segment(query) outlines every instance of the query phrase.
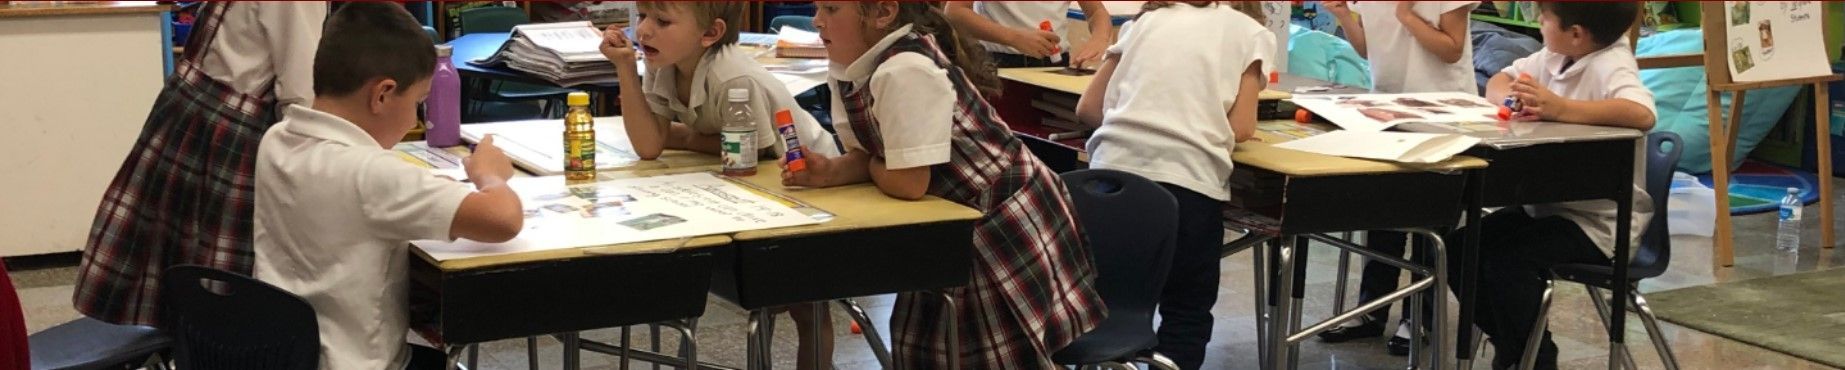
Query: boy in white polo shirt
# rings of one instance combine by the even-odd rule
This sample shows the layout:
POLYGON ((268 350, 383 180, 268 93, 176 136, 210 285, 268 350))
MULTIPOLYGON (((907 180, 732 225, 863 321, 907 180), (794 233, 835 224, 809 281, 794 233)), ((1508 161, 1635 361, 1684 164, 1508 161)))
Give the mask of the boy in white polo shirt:
MULTIPOLYGON (((1624 264, 1631 256, 1613 257, 1615 237, 1625 237, 1636 246, 1653 211, 1649 196, 1642 190, 1644 145, 1637 144, 1631 158, 1605 158, 1609 161, 1632 161, 1635 169, 1632 204, 1632 226, 1630 235, 1615 236, 1616 203, 1599 200, 1506 207, 1484 218, 1479 225, 1481 271, 1492 271, 1477 276, 1480 313, 1476 323, 1490 338, 1495 349, 1494 369, 1510 368, 1519 358, 1526 346, 1544 284, 1542 272, 1554 265, 1567 263, 1624 264)), ((1488 82, 1487 99, 1497 102, 1510 95, 1523 102, 1522 118, 1650 130, 1656 117, 1652 94, 1638 79, 1636 62, 1625 36, 1638 11, 1636 3, 1598 3, 1542 2, 1540 21, 1545 49, 1515 62, 1488 82)), ((1557 348, 1546 332, 1536 357, 1535 369, 1556 369, 1557 348)), ((1460 232, 1448 235, 1448 245, 1460 245, 1460 232)))
POLYGON ((504 182, 513 173, 509 160, 485 138, 464 165, 475 188, 431 173, 400 160, 391 149, 416 123, 417 104, 428 95, 435 61, 433 45, 407 11, 395 3, 348 3, 328 20, 314 62, 314 99, 311 106, 291 105, 284 120, 270 128, 258 146, 254 171, 254 277, 303 297, 316 311, 321 346, 320 369, 442 369, 441 353, 426 349, 413 351, 406 342, 409 240, 465 238, 491 242, 510 240, 522 229, 523 215, 518 197, 504 182))

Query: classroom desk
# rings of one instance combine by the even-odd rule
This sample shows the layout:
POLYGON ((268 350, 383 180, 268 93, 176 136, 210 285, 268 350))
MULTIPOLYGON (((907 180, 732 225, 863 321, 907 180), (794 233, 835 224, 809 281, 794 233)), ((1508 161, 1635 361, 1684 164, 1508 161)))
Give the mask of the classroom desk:
MULTIPOLYGON (((1481 175, 1481 204, 1487 208, 1581 200, 1612 200, 1618 204, 1616 235, 1626 235, 1634 225, 1631 217, 1633 177, 1637 170, 1632 160, 1637 146, 1644 148, 1642 132, 1633 129, 1546 122, 1505 122, 1495 131, 1471 131, 1464 134, 1481 138, 1481 143, 1463 154, 1482 158, 1492 163, 1481 175)), ((1624 344, 1624 315, 1612 315, 1610 324, 1610 363, 1620 363, 1620 356, 1626 356, 1624 344)), ((1473 301, 1477 271, 1475 263, 1462 266, 1460 293, 1465 301, 1473 301)), ((1420 132, 1457 133, 1451 126, 1424 124, 1398 125, 1401 130, 1420 132)), ((1613 312, 1624 312, 1630 288, 1625 284, 1614 284, 1613 312)), ((1614 263, 1614 281, 1626 281, 1628 263, 1614 263)), ((1616 238, 1615 253, 1622 256, 1630 253, 1629 238, 1616 238)), ((1464 304, 1460 313, 1460 323, 1472 322, 1473 306, 1464 304)), ((1472 351, 1457 351, 1457 356, 1465 366, 1471 359, 1472 351)), ((1472 330, 1460 332, 1457 343, 1470 343, 1472 330)), ((1476 251, 1469 249, 1463 257, 1466 261, 1477 261, 1476 251)), ((1468 208, 1470 220, 1477 219, 1478 207, 1468 208)), ((1477 228, 1469 228, 1467 239, 1477 239, 1477 228)))
MULTIPOLYGON (((734 233, 734 265, 719 269, 714 280, 713 293, 752 312, 752 323, 771 319, 768 309, 789 304, 828 301, 878 294, 928 291, 965 285, 972 274, 974 222, 983 215, 979 211, 931 195, 915 202, 887 197, 871 183, 820 189, 785 189, 780 183, 779 165, 769 162, 745 182, 776 191, 833 214, 833 220, 821 224, 734 233)), ((882 362, 888 357, 871 321, 854 307, 848 307, 882 362)), ((767 330, 751 330, 751 369, 767 363, 767 330)), ((952 310, 946 320, 955 321, 952 310)))

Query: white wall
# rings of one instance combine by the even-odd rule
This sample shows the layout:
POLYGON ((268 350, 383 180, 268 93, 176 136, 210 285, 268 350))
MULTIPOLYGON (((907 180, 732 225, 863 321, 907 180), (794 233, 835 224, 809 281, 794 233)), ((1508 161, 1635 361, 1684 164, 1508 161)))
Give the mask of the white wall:
POLYGON ((21 17, 0 18, 0 109, 0 257, 80 250, 85 242, 103 189, 107 186, 136 137, 163 83, 164 63, 158 13, 21 17))

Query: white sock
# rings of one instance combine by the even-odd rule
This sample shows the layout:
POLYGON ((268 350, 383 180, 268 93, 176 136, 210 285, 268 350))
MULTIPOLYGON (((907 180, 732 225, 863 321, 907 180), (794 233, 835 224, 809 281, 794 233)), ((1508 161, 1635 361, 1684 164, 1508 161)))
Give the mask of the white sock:
POLYGON ((1410 330, 1407 322, 1400 322, 1394 335, 1395 337, 1408 339, 1410 336, 1410 330))

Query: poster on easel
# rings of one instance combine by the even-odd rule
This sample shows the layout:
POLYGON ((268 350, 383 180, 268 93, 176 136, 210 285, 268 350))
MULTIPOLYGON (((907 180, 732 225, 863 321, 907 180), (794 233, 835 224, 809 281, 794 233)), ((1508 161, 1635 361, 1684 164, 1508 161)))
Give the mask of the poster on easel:
POLYGON ((1727 56, 1732 81, 1739 83, 1783 80, 1827 75, 1831 73, 1824 45, 1822 17, 1823 3, 1816 1, 1726 1, 1723 6, 1728 48, 1727 56))
POLYGON ((1270 69, 1282 73, 1288 73, 1288 57, 1289 27, 1291 23, 1292 2, 1286 1, 1263 1, 1261 5, 1265 16, 1265 27, 1275 35, 1276 39, 1277 50, 1273 58, 1270 69))

